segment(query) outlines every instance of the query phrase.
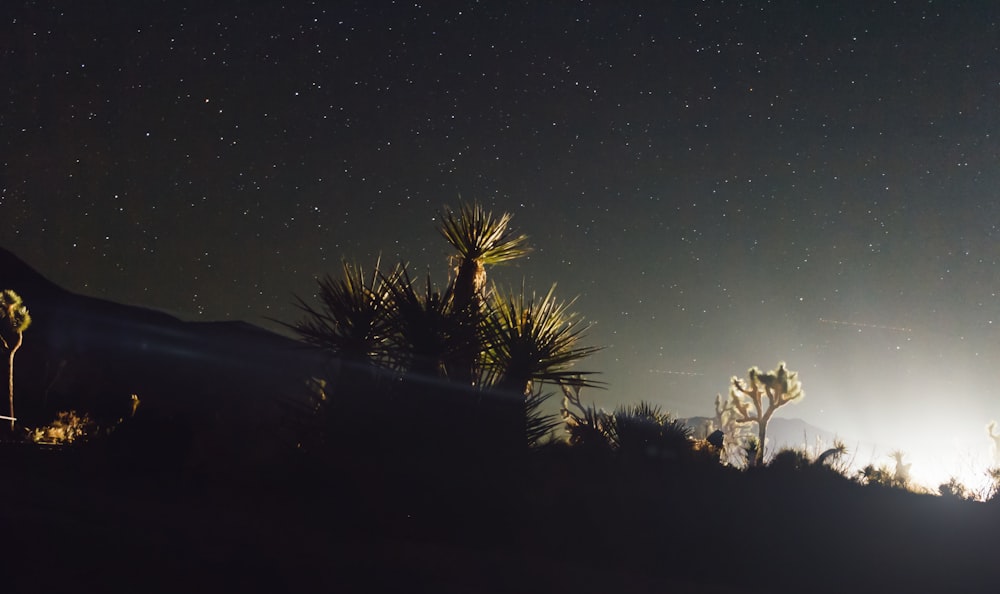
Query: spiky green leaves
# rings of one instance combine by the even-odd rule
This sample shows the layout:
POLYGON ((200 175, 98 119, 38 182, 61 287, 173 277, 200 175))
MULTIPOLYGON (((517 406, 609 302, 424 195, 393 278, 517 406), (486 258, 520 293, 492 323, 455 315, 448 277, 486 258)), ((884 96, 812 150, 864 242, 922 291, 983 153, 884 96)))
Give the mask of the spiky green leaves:
POLYGON ((484 266, 497 264, 520 258, 531 251, 527 244, 527 236, 515 234, 509 227, 512 216, 509 212, 496 216, 477 205, 462 204, 457 214, 449 209, 443 211, 440 232, 449 243, 456 249, 463 260, 473 260, 484 266))
POLYGON ((449 376, 453 361, 460 352, 475 348, 467 333, 462 331, 462 325, 467 321, 454 307, 453 286, 449 285, 442 291, 436 290, 428 273, 423 291, 418 289, 406 270, 402 269, 400 274, 386 283, 388 297, 389 344, 391 348, 391 361, 396 368, 435 377, 449 376))
POLYGON ((691 451, 693 447, 691 439, 692 431, 687 425, 673 418, 670 413, 664 411, 658 406, 643 401, 636 405, 619 407, 613 415, 612 434, 618 450, 628 455, 635 455, 647 457, 666 458, 676 457, 691 451))
POLYGON ((326 277, 318 279, 320 307, 315 308, 297 297, 297 306, 308 315, 301 321, 288 326, 297 332, 305 342, 351 361, 363 361, 380 362, 390 329, 389 320, 388 285, 399 276, 400 270, 396 268, 386 276, 380 272, 378 262, 371 276, 367 278, 361 266, 344 261, 342 265, 343 274, 340 278, 326 277))
POLYGON ((568 310, 573 302, 561 302, 556 299, 553 286, 543 297, 526 296, 523 287, 520 293, 494 291, 491 306, 483 323, 484 352, 490 382, 504 390, 527 394, 531 391, 532 381, 559 383, 573 382, 581 385, 592 386, 597 384, 585 378, 587 374, 571 369, 576 362, 600 350, 598 347, 578 346, 587 328, 577 316, 568 310))

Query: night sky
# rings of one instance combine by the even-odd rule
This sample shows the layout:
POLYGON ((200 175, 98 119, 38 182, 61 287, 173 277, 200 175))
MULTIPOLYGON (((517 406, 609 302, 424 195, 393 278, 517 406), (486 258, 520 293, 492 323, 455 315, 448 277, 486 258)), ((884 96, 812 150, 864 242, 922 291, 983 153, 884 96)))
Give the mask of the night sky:
POLYGON ((445 283, 449 248, 436 231, 439 210, 465 199, 514 214, 515 229, 529 235, 536 251, 518 264, 489 270, 491 279, 544 292, 552 283, 592 325, 588 342, 608 347, 580 367, 602 372, 609 389, 589 395, 604 407, 647 399, 681 415, 710 414, 714 396, 751 365, 772 369, 781 359, 800 372, 807 398, 782 412, 833 431, 907 449, 959 447, 966 458, 990 453, 984 425, 1000 415, 1000 246, 1000 174, 1000 6, 992 2, 567 2, 196 2, 65 2, 17 2, 0 10, 0 164, 0 243, 69 290, 204 320, 242 319, 273 328, 267 317, 298 320, 292 295, 312 295, 316 276, 337 271, 343 257, 371 267, 378 255, 445 283))

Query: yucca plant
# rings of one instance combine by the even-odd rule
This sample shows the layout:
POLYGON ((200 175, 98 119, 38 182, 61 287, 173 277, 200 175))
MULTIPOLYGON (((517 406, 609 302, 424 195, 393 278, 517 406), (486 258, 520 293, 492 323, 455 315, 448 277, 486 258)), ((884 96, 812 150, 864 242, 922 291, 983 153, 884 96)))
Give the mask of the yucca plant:
POLYGON ((370 363, 380 364, 385 361, 387 337, 390 331, 388 305, 389 287, 402 271, 398 266, 387 275, 381 272, 377 262, 370 276, 366 276, 362 266, 344 261, 342 263, 342 277, 336 278, 328 275, 318 279, 320 307, 314 307, 296 295, 297 307, 306 314, 305 318, 294 324, 283 324, 296 332, 306 343, 329 352, 349 364, 370 363))
POLYGON ((499 264, 523 257, 530 252, 527 242, 527 236, 515 234, 510 228, 512 215, 508 213, 495 216, 480 205, 463 203, 457 213, 446 208, 441 217, 440 233, 457 251, 454 264, 455 272, 455 302, 458 309, 467 307, 485 298, 486 280, 486 266, 499 264))
POLYGON ((524 410, 527 444, 531 448, 542 445, 552 433, 561 423, 559 417, 551 413, 544 413, 544 404, 552 397, 553 393, 538 390, 526 397, 524 403, 524 410))
POLYGON ((659 406, 644 401, 635 405, 618 407, 614 412, 612 427, 612 439, 619 452, 631 456, 661 459, 675 459, 693 451, 692 430, 686 424, 673 418, 670 413, 662 411, 659 406))
POLYGON ((387 321, 390 328, 389 339, 394 367, 413 377, 418 376, 424 380, 448 377, 456 357, 462 352, 476 347, 468 342, 459 327, 462 321, 454 308, 454 296, 452 283, 440 291, 433 285, 428 273, 423 290, 419 289, 404 268, 394 279, 386 282, 389 307, 387 321))
POLYGON ((596 347, 577 345, 587 329, 579 317, 568 311, 573 302, 556 301, 554 284, 543 297, 526 297, 524 288, 518 293, 503 294, 495 290, 483 326, 483 338, 487 384, 493 386, 501 392, 526 396, 531 393, 535 382, 547 382, 561 385, 570 382, 581 387, 598 386, 599 382, 588 379, 592 372, 582 372, 572 369, 578 361, 600 350, 596 347))
POLYGON ((857 472, 856 478, 860 483, 871 486, 888 487, 905 488, 905 485, 898 483, 895 479, 892 472, 885 464, 877 466, 869 464, 857 472))
POLYGON ((27 308, 23 303, 22 298, 14 291, 9 289, 0 292, 0 316, 2 320, 0 324, 0 341, 8 356, 8 373, 9 413, 10 429, 13 430, 15 425, 14 400, 14 361, 15 355, 23 343, 23 333, 31 324, 31 318, 27 308))
POLYGON ((613 416, 594 406, 588 406, 581 403, 580 392, 583 386, 581 382, 566 381, 560 385, 564 395, 562 406, 560 412, 566 427, 568 435, 568 443, 572 446, 588 452, 606 453, 612 451, 614 442, 613 427, 613 416))
POLYGON ((834 441, 833 447, 827 449, 818 455, 813 464, 816 466, 822 466, 830 460, 831 463, 842 459, 848 452, 846 445, 838 439, 834 441))
POLYGON ((486 267, 503 263, 523 257, 530 252, 527 242, 527 236, 514 233, 509 226, 513 215, 506 213, 495 216, 478 204, 462 203, 457 213, 446 207, 442 214, 439 230, 443 236, 457 252, 452 258, 453 307, 461 322, 458 339, 475 346, 462 352, 453 365, 452 377, 467 384, 478 380, 477 355, 481 349, 475 344, 478 339, 477 330, 482 321, 484 305, 488 298, 486 267))

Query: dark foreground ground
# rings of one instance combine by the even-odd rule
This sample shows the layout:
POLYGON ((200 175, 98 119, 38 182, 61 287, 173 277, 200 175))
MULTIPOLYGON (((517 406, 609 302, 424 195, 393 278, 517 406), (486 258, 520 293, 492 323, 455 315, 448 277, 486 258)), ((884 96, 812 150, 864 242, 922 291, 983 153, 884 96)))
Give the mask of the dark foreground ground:
POLYGON ((143 459, 99 449, 45 450, 30 446, 6 446, 0 453, 1 592, 292 592, 698 592, 994 592, 1000 573, 998 544, 1000 505, 973 503, 861 486, 826 471, 737 473, 716 466, 636 463, 587 458, 560 449, 502 462, 459 456, 446 460, 411 451, 395 457, 342 454, 317 462, 289 457, 280 464, 257 468, 232 465, 144 464, 143 459))

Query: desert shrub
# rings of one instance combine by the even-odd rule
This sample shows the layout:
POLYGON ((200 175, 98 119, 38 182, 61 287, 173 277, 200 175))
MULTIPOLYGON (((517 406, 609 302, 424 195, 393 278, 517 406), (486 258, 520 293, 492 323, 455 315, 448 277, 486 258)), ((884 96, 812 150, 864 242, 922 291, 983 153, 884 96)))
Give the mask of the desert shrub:
POLYGON ((940 496, 951 499, 966 500, 971 499, 971 495, 968 489, 955 477, 950 477, 948 481, 940 485, 938 489, 940 496))
POLYGON ((690 453, 693 448, 692 429, 682 422, 673 418, 669 412, 662 411, 659 407, 646 402, 641 402, 637 405, 618 407, 611 419, 611 439, 618 451, 623 455, 651 459, 676 459, 690 453))
POLYGON ((811 462, 806 452, 800 449, 786 448, 776 453, 769 462, 768 467, 773 470, 784 471, 799 471, 811 465, 811 462))
POLYGON ((28 431, 28 437, 34 444, 61 445, 70 444, 96 434, 98 430, 97 424, 86 413, 79 415, 75 410, 59 412, 55 420, 48 425, 28 431))
POLYGON ((870 463, 856 473, 856 478, 861 484, 880 487, 904 489, 908 488, 908 484, 896 476, 894 472, 885 465, 876 466, 870 463))

